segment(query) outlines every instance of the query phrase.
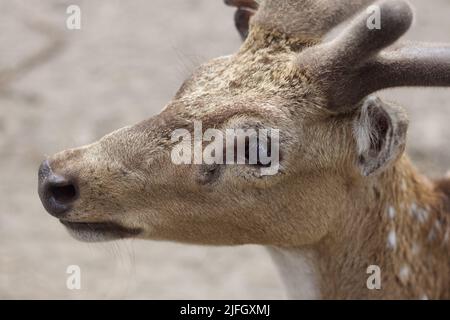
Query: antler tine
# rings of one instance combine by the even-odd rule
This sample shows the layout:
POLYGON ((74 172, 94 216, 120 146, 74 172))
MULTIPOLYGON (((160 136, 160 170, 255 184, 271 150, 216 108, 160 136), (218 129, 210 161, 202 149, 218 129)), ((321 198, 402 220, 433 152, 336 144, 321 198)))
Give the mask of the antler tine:
POLYGON ((373 0, 346 0, 342 1, 324 0, 261 0, 259 9, 252 20, 252 25, 260 27, 270 32, 277 32, 285 35, 290 38, 297 39, 304 42, 317 43, 322 39, 324 35, 337 25, 352 16, 365 6, 375 1, 373 0))
POLYGON ((403 1, 387 1, 378 6, 381 15, 380 28, 369 29, 367 25, 369 16, 374 12, 369 11, 362 14, 355 18, 348 28, 344 31, 334 40, 326 45, 331 52, 329 57, 334 60, 328 62, 348 65, 358 59, 363 59, 367 58, 376 52, 392 44, 400 38, 411 27, 413 16, 411 9, 407 3, 403 1))
POLYGON ((396 48, 388 49, 382 52, 376 57, 367 63, 365 67, 366 71, 361 81, 371 84, 362 94, 366 95, 375 91, 386 88, 404 86, 430 86, 443 87, 450 86, 450 44, 410 43, 405 43, 396 48), (368 75, 374 75, 373 77, 368 75))

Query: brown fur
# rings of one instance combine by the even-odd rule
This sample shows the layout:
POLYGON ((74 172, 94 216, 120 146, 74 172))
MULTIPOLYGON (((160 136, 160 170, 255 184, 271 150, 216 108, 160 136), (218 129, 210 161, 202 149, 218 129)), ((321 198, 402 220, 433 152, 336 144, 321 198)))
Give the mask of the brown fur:
MULTIPOLYGON (((352 51, 352 43, 368 36, 360 29, 351 26, 340 39, 357 39, 333 42, 336 48, 347 47, 340 55, 329 57, 328 44, 321 44, 322 35, 338 23, 351 16, 372 1, 345 1, 319 8, 316 1, 276 1, 266 0, 250 22, 249 36, 237 54, 212 60, 201 67, 183 85, 174 98, 159 115, 136 125, 116 131, 89 146, 62 152, 48 159, 52 170, 59 175, 72 178, 78 182, 80 195, 69 212, 60 218, 66 221, 88 222, 109 221, 127 228, 142 229, 141 238, 169 240, 200 244, 231 245, 254 243, 291 251, 304 250, 311 252, 311 262, 317 273, 319 296, 325 298, 450 298, 449 201, 450 180, 444 180, 435 185, 417 172, 403 153, 407 122, 402 109, 366 96, 374 91, 343 85, 337 95, 336 81, 357 81, 357 74, 344 72, 340 79, 331 73, 353 64, 346 51, 359 58, 359 52, 352 51), (193 120, 202 120, 204 128, 268 127, 280 129, 281 169, 276 176, 260 176, 258 168, 244 165, 219 165, 213 168, 202 165, 175 165, 170 161, 171 131, 181 128, 193 129, 193 120), (367 290, 365 269, 374 263, 382 269, 382 290, 367 290), (395 231, 395 246, 390 237, 395 231)), ((384 12, 396 23, 395 13, 399 10, 407 17, 409 8, 400 1, 387 1, 384 12)), ((380 33, 375 53, 397 39, 388 39, 392 34, 380 33)), ((431 74, 421 83, 450 85, 450 81, 433 81, 431 74)))

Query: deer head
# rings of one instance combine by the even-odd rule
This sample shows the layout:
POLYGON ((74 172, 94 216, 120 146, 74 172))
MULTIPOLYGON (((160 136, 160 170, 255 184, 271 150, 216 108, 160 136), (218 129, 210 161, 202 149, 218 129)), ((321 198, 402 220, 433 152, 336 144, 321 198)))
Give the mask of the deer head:
POLYGON ((338 221, 355 201, 354 191, 369 192, 367 187, 397 165, 403 155, 408 122, 404 111, 399 107, 383 102, 371 94, 382 89, 401 86, 450 86, 450 47, 446 45, 396 42, 410 28, 413 16, 410 6, 402 0, 391 0, 377 3, 380 14, 381 28, 368 28, 367 22, 373 12, 361 10, 373 1, 363 0, 338 2, 310 0, 258 1, 228 0, 228 4, 237 6, 236 24, 245 42, 236 54, 215 59, 199 67, 189 79, 185 81, 170 103, 156 116, 135 125, 120 129, 87 146, 63 151, 45 160, 39 169, 39 194, 46 210, 59 219, 76 238, 86 241, 106 240, 127 237, 170 240, 190 243, 228 245, 249 243, 282 246, 307 246, 319 241, 343 223, 338 221), (179 128, 194 133, 194 121, 201 121, 203 129, 279 129, 279 169, 275 175, 261 175, 263 164, 174 164, 170 153, 178 142, 173 140, 172 133, 179 128), (334 40, 325 42, 324 37, 335 25, 359 13, 334 40))

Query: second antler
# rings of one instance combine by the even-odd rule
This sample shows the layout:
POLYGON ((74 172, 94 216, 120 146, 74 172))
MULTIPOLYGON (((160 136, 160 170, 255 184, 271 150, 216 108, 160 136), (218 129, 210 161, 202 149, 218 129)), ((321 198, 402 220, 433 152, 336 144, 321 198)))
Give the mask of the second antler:
POLYGON ((344 111, 356 104, 369 94, 382 89, 403 86, 450 86, 450 44, 404 43, 393 45, 411 26, 413 16, 411 8, 405 1, 397 0, 390 0, 377 4, 380 11, 381 29, 371 29, 366 25, 371 13, 365 12, 361 14, 333 41, 309 48, 300 53, 297 59, 298 67, 308 72, 328 99, 329 108, 334 111, 344 111))

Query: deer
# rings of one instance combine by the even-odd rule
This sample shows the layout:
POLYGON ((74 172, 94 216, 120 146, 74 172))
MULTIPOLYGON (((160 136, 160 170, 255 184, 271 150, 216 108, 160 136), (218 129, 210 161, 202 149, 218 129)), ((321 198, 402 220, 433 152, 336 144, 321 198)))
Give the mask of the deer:
POLYGON ((38 192, 45 209, 62 223, 73 237, 82 241, 105 241, 126 238, 172 241, 190 244, 232 246, 253 244, 265 246, 278 269, 290 299, 450 299, 450 175, 438 180, 429 178, 419 172, 405 153, 408 125, 407 111, 395 103, 381 100, 375 93, 381 90, 398 87, 450 87, 450 44, 406 42, 399 39, 410 29, 414 15, 410 4, 403 0, 345 0, 337 2, 326 0, 225 0, 226 4, 236 7, 235 24, 244 41, 237 53, 214 59, 198 67, 159 114, 134 125, 117 130, 88 145, 63 151, 47 158, 39 167, 38 192), (201 121, 204 128, 279 128, 279 171, 272 175, 261 175, 262 164, 175 164, 171 161, 172 131, 182 128, 192 133, 195 121, 201 121), (368 266, 379 267, 380 287, 368 288, 368 266), (367 21, 371 16, 370 6, 378 8, 381 28, 368 28, 367 21), (338 26, 344 27, 332 40, 326 38, 338 26))

